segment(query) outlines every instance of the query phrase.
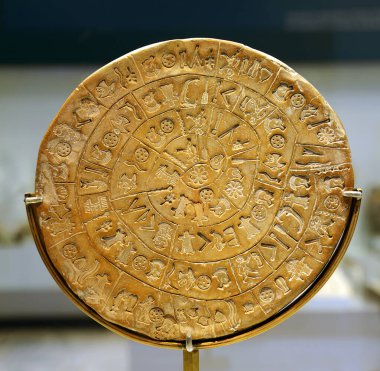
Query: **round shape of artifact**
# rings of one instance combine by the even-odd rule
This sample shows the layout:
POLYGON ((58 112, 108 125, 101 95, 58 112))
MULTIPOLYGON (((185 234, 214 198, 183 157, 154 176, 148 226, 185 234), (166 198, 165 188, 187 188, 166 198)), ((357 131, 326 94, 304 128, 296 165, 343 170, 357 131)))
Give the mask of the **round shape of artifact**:
POLYGON ((282 320, 310 298, 332 272, 344 251, 339 242, 346 239, 352 199, 345 197, 344 190, 354 188, 354 179, 350 151, 344 128, 336 114, 313 86, 289 67, 268 55, 240 44, 215 39, 190 39, 163 42, 134 51, 108 64, 84 80, 69 97, 50 126, 40 147, 36 178, 36 195, 42 197, 42 202, 34 207, 37 244, 46 264, 61 287, 86 313, 113 331, 136 340, 166 347, 183 347, 188 328, 197 347, 202 348, 225 344, 258 334, 282 320))

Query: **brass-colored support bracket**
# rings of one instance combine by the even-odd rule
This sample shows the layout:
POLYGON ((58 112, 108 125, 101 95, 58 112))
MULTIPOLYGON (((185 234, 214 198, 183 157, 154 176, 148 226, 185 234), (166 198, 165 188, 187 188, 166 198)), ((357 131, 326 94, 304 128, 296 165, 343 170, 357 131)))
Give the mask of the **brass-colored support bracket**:
POLYGON ((43 197, 32 193, 26 193, 24 199, 29 225, 39 254, 46 267, 57 284, 70 299, 74 304, 77 307, 88 316, 103 326, 117 334, 128 339, 128 340, 132 339, 143 344, 180 349, 183 349, 183 343, 171 341, 162 342, 160 341, 153 341, 144 339, 127 329, 106 320, 102 317, 90 307, 78 298, 68 286, 66 282, 56 268, 48 255, 45 242, 44 237, 39 224, 38 212, 38 208, 43 201, 43 197))
POLYGON ((354 198, 360 200, 361 200, 362 196, 362 189, 358 188, 357 189, 347 190, 343 190, 343 196, 350 198, 354 198))
POLYGON ((39 204, 43 202, 43 200, 42 196, 38 196, 28 193, 29 194, 25 194, 24 199, 25 204, 28 205, 35 204, 39 204))
POLYGON ((187 350, 183 350, 183 371, 199 371, 199 351, 197 350, 191 351, 193 352, 188 352, 187 350))
POLYGON ((337 267, 344 255, 350 242, 355 229, 359 214, 361 203, 362 190, 354 188, 342 191, 344 196, 351 199, 350 211, 347 220, 345 229, 336 248, 336 252, 331 258, 315 281, 302 293, 297 298, 281 311, 275 314, 265 323, 255 326, 240 334, 216 340, 214 339, 206 339, 202 341, 193 341, 190 334, 186 342, 187 343, 171 341, 147 340, 124 328, 104 319, 91 308, 82 301, 73 293, 52 262, 46 250, 43 235, 38 222, 38 216, 37 209, 43 200, 43 197, 32 194, 25 194, 25 203, 30 226, 37 248, 42 259, 50 273, 57 283, 69 298, 73 301, 75 305, 90 317, 112 331, 120 335, 147 345, 152 345, 169 348, 183 349, 183 360, 184 370, 189 371, 199 371, 199 349, 206 349, 238 342, 260 334, 282 322, 293 314, 311 299, 322 287, 327 281, 337 267), (185 349, 192 349, 192 352, 185 349))
POLYGON ((194 350, 193 342, 192 341, 192 337, 191 335, 187 335, 186 339, 185 348, 187 352, 193 352, 194 350))
POLYGON ((199 351, 195 349, 193 344, 191 334, 186 337, 185 349, 183 351, 183 371, 199 371, 199 351))
POLYGON ((331 276, 341 261, 351 241, 357 222, 361 205, 362 189, 358 188, 343 190, 343 196, 352 199, 345 229, 337 246, 336 247, 336 254, 333 255, 315 281, 291 303, 281 311, 269 318, 268 322, 260 326, 259 328, 253 327, 245 333, 235 336, 233 340, 227 338, 219 341, 216 345, 214 340, 204 341, 200 344, 196 343, 197 349, 205 349, 228 344, 234 343, 245 340, 252 336, 252 331, 256 335, 258 335, 281 323, 292 315, 304 305, 321 289, 331 276))

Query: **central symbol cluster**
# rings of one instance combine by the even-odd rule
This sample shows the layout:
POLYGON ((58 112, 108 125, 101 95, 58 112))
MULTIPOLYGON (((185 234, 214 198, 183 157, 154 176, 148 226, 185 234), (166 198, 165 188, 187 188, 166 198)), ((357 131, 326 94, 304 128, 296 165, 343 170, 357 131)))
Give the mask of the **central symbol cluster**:
POLYGON ((212 111, 202 108, 197 115, 184 114, 190 123, 186 127, 180 117, 174 118, 166 117, 160 120, 159 125, 150 127, 146 136, 149 142, 159 143, 161 141, 151 133, 155 133, 161 137, 173 135, 175 137, 166 143, 154 165, 152 171, 156 177, 148 181, 146 187, 153 190, 148 193, 150 200, 160 214, 166 219, 178 225, 208 226, 222 222, 237 212, 240 205, 243 205, 246 200, 249 188, 244 186, 244 169, 240 164, 234 165, 233 155, 239 152, 239 141, 229 142, 234 137, 220 138, 215 130, 212 133, 212 111), (151 185, 166 181, 168 187, 163 201, 162 196, 165 192, 157 193, 151 185))

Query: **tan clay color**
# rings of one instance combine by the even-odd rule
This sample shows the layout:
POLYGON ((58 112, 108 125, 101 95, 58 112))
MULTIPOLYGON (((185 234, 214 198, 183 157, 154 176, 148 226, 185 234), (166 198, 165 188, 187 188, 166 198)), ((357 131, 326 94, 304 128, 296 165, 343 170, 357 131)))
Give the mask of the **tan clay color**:
POLYGON ((352 200, 343 196, 343 189, 352 189, 354 182, 349 147, 343 126, 334 112, 315 88, 288 66, 267 55, 240 44, 212 39, 170 40, 143 48, 121 57, 97 71, 80 84, 68 99, 52 123, 40 147, 36 180, 36 194, 44 200, 37 208, 37 222, 49 261, 57 279, 69 294, 85 311, 108 327, 137 340, 158 345, 179 347, 190 334, 195 343, 219 342, 246 334, 255 335, 315 282, 333 256, 346 227, 352 200))

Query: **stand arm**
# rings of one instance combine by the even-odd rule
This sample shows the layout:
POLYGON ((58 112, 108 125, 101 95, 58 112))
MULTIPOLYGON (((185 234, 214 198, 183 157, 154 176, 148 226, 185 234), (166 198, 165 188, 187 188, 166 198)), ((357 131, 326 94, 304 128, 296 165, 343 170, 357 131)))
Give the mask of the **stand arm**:
POLYGON ((199 371, 199 351, 197 350, 191 351, 193 352, 188 352, 187 350, 183 350, 183 371, 199 371))
POLYGON ((186 339, 186 343, 185 348, 183 351, 183 371, 199 371, 199 351, 195 349, 194 348, 191 335, 188 335, 186 339))

